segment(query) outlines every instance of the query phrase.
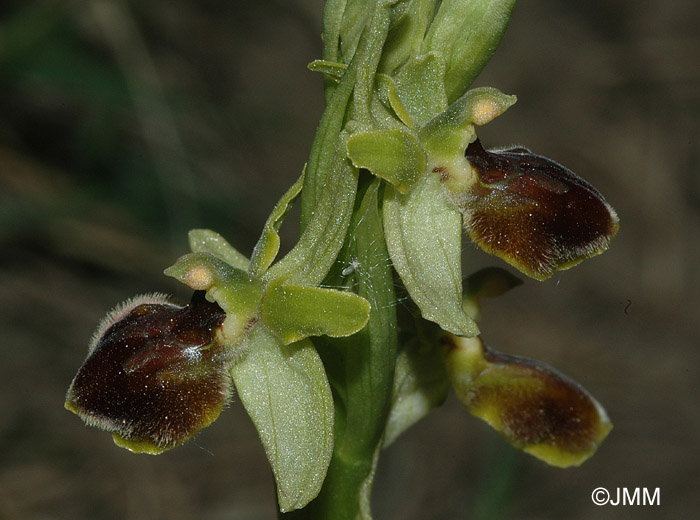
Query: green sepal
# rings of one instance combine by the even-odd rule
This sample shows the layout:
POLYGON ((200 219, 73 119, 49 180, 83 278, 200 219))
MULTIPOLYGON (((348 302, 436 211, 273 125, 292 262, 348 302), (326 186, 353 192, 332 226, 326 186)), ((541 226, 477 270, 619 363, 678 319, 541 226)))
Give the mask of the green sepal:
POLYGON ((348 156, 356 167, 367 169, 375 175, 391 183, 401 193, 405 193, 425 171, 426 163, 426 157, 416 137, 404 130, 392 129, 357 133, 350 137, 347 144, 348 156))
POLYGON ((423 42, 422 52, 437 51, 447 58, 447 68, 445 80, 446 93, 450 102, 460 97, 479 74, 491 57, 500 41, 508 24, 515 0, 443 0, 437 10, 423 42))
POLYGON ((392 444, 397 437, 425 416, 433 409, 443 403, 447 396, 450 387, 450 383, 445 369, 444 356, 437 343, 430 344, 417 338, 413 338, 404 345, 397 358, 396 363, 391 406, 387 421, 383 443, 384 448, 392 444))
POLYGON ((446 65, 442 55, 435 52, 414 57, 404 64, 394 77, 397 92, 404 106, 410 114, 412 119, 418 126, 422 126, 435 116, 445 110, 448 106, 447 97, 445 93, 444 81, 446 65))
POLYGON ((194 229, 189 232, 188 236, 190 248, 193 253, 208 253, 219 258, 233 267, 243 270, 248 270, 250 262, 248 258, 237 250, 225 239, 219 234, 214 231, 207 229, 194 229))
POLYGON ((239 396, 258 432, 274 474, 280 511, 286 512, 302 508, 317 496, 325 478, 333 447, 333 400, 323 364, 311 341, 307 339, 288 345, 283 345, 279 337, 259 322, 251 331, 247 340, 247 354, 230 369, 239 396))
POLYGON ((411 297, 419 308, 423 317, 440 325, 443 329, 461 336, 472 336, 479 333, 476 324, 463 310, 462 301, 461 248, 462 225, 460 213, 447 197, 437 175, 424 175, 413 187, 408 194, 402 195, 390 186, 386 186, 384 202, 384 228, 388 248, 393 264, 411 297))
POLYGON ((296 182, 291 186, 274 207, 264 226, 261 236, 256 245, 252 254, 249 268, 250 272, 257 276, 261 276, 270 266, 279 252, 280 244, 280 237, 278 232, 284 218, 301 191, 303 186, 304 176, 304 171, 296 182))
POLYGON ((325 78, 329 79, 338 84, 348 68, 347 64, 343 63, 324 60, 314 60, 307 65, 308 69, 314 72, 319 72, 323 74, 325 78))
POLYGON ((265 324, 280 337, 285 345, 310 336, 326 335, 332 337, 344 337, 356 333, 366 325, 369 318, 370 306, 368 301, 354 293, 323 288, 286 283, 284 279, 276 279, 268 284, 262 303, 262 317, 265 324))
POLYGON ((214 301, 225 311, 226 317, 222 325, 221 338, 228 346, 234 346, 240 344, 256 319, 263 294, 263 284, 261 280, 244 270, 235 268, 219 258, 207 253, 191 253, 178 259, 176 263, 164 271, 166 275, 175 278, 195 290, 206 290, 207 299, 214 301))

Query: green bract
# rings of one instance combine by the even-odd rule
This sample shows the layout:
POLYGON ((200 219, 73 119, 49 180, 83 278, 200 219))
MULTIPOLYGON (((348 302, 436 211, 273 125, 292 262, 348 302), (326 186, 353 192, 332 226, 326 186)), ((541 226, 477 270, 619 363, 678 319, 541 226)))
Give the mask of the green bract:
POLYGON ((447 108, 448 102, 444 84, 446 66, 444 56, 436 51, 431 53, 413 57, 406 62, 395 75, 396 92, 402 104, 410 114, 412 126, 420 127, 447 108))
POLYGON ((384 224, 389 252, 393 263, 413 301, 419 308, 423 317, 458 335, 471 336, 478 333, 478 328, 462 308, 461 241, 462 228, 460 215, 443 194, 444 189, 437 176, 429 175, 422 178, 407 195, 401 195, 388 186, 385 192, 384 207, 384 224))
POLYGON ((247 343, 247 355, 232 367, 231 373, 238 393, 259 434, 275 477, 279 507, 284 512, 303 507, 317 495, 325 478, 333 447, 333 402, 324 367, 313 345, 308 339, 286 345, 264 325, 258 325, 250 332, 247 343))
POLYGON ((333 391, 335 408, 335 446, 328 475, 321 494, 310 506, 319 518, 355 518, 364 504, 368 506, 374 469, 384 433, 390 404, 394 366, 398 344, 396 305, 394 282, 382 231, 379 194, 381 183, 366 176, 362 180, 357 204, 340 261, 325 281, 332 285, 347 284, 371 304, 370 318, 366 327, 353 336, 332 340, 323 336, 315 340, 323 359, 333 391), (341 513, 337 508, 338 502, 344 505, 341 513))
POLYGON ((397 437, 425 416, 434 408, 440 405, 446 399, 450 387, 440 349, 438 344, 425 341, 421 338, 414 338, 405 344, 396 361, 396 365, 392 398, 391 411, 387 421, 386 431, 383 442, 383 447, 387 447, 395 441, 397 437))
POLYGON ((440 2, 433 2, 439 5, 422 45, 422 51, 439 51, 446 59, 447 65, 445 88, 449 102, 459 98, 479 74, 493 54, 507 27, 515 0, 444 0, 440 2))

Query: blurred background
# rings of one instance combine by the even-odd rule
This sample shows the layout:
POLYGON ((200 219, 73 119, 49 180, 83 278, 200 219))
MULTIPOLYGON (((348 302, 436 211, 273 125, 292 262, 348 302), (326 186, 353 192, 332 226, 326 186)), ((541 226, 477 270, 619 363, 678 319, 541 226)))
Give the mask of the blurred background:
MULTIPOLYGON (((5 0, 0 6, 0 503, 0 519, 274 519, 274 484, 254 430, 238 401, 191 443, 158 457, 137 456, 115 447, 110 435, 86 427, 63 407, 64 393, 85 356, 92 331, 106 311, 134 294, 158 290, 186 298, 187 292, 160 273, 187 249, 185 232, 198 226, 216 229, 248 256, 272 205, 302 170, 323 104, 321 79, 305 66, 320 55, 321 0, 261 0, 254 2, 92 0, 88 2, 5 0)), ((492 347, 545 361, 580 382, 604 405, 616 427, 595 456, 578 469, 560 470, 514 451, 482 422, 471 417, 453 397, 391 446, 381 459, 373 499, 376 519, 545 519, 692 518, 700 507, 700 365, 698 327, 700 276, 700 4, 695 0, 665 2, 532 0, 518 4, 501 47, 477 82, 519 95, 518 104, 479 133, 486 147, 520 144, 569 166, 599 188, 621 216, 621 230, 607 253, 542 283, 529 281, 508 295, 486 303, 481 329, 492 347), (597 487, 660 489, 660 507, 593 506, 589 494, 597 487)), ((480 252, 465 240, 465 272, 501 262, 480 252)), ((295 227, 285 224, 287 248, 294 243, 295 227)))

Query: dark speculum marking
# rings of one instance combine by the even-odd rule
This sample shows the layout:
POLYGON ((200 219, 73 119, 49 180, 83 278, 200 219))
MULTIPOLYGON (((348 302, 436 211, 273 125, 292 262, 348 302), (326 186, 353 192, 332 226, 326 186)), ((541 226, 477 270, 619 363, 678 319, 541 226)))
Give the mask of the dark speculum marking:
POLYGON ((497 399, 500 404, 501 416, 506 434, 514 444, 524 446, 545 443, 573 453, 589 451, 598 443, 601 419, 599 410, 589 394, 574 381, 542 363, 529 359, 501 353, 484 346, 484 356, 494 371, 502 370, 503 387, 497 388, 491 387, 483 397, 488 400, 497 399), (488 396, 489 391, 503 394, 497 397, 493 395, 488 396))

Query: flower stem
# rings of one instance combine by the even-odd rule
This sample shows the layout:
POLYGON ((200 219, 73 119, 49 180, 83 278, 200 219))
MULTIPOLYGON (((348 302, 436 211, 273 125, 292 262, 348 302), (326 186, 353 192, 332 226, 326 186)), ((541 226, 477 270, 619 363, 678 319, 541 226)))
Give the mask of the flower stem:
POLYGON ((380 181, 362 176, 358 199, 349 232, 337 267, 325 281, 332 285, 349 284, 372 305, 368 327, 351 337, 336 339, 325 338, 315 341, 325 365, 334 395, 335 407, 335 446, 327 476, 319 496, 303 510, 288 514, 284 518, 334 519, 355 518, 368 501, 379 448, 381 444, 391 397, 397 346, 396 313, 394 283, 383 236, 379 203, 380 181), (353 272, 343 276, 349 262, 356 266, 353 272))

